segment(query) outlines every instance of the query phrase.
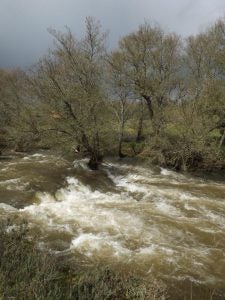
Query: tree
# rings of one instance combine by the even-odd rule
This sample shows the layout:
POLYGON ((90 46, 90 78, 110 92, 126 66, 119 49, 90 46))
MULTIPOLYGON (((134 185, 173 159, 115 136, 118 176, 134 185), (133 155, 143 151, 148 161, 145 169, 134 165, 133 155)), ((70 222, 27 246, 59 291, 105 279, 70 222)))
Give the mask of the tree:
POLYGON ((224 130, 225 118, 224 111, 225 107, 224 88, 224 78, 225 36, 225 24, 224 19, 221 19, 208 29, 208 30, 193 37, 188 38, 186 50, 186 57, 185 61, 187 66, 188 73, 187 80, 189 87, 189 100, 194 102, 194 106, 198 111, 198 115, 202 122, 202 131, 208 133, 217 128, 222 130, 222 134, 219 145, 222 145, 224 130))
POLYGON ((22 107, 22 96, 21 98, 22 90, 23 72, 18 69, 13 70, 8 71, 4 70, 0 70, 0 127, 1 125, 0 134, 0 153, 6 148, 15 146, 16 142, 16 135, 14 135, 15 128, 18 123, 20 118, 20 114, 22 107))
POLYGON ((154 27, 146 23, 140 26, 138 30, 121 39, 118 51, 123 57, 125 65, 125 75, 130 84, 130 88, 138 95, 144 99, 149 111, 150 120, 156 120, 155 115, 160 119, 159 115, 165 105, 171 100, 178 85, 178 75, 180 59, 180 39, 174 34, 166 34, 157 26, 154 27))
POLYGON ((105 44, 105 34, 101 32, 100 24, 92 18, 86 18, 86 33, 84 38, 80 40, 76 40, 68 28, 66 33, 61 33, 51 29, 49 31, 55 39, 56 43, 56 47, 50 51, 49 55, 42 59, 30 75, 30 81, 38 97, 49 103, 49 106, 56 111, 59 117, 58 123, 47 129, 68 135, 68 139, 81 145, 82 151, 89 155, 90 159, 89 164, 90 167, 96 169, 101 160, 104 137, 104 111, 107 107, 105 101, 105 97, 103 88, 105 71, 104 60, 106 53, 105 44))
POLYGON ((118 154, 120 158, 124 157, 122 150, 122 145, 124 136, 124 132, 125 126, 132 114, 132 105, 128 102, 131 101, 132 93, 126 76, 125 75, 125 64, 122 56, 119 52, 115 52, 111 54, 108 60, 108 64, 109 84, 112 90, 112 95, 114 99, 111 102, 111 106, 114 114, 119 125, 118 149, 118 154))

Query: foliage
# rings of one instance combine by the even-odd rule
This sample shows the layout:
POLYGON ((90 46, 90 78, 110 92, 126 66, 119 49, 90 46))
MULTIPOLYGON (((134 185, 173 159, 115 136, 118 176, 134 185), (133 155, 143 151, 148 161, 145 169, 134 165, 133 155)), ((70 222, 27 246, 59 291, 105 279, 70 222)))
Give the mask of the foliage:
POLYGON ((224 73, 225 19, 219 20, 206 31, 190 37, 183 41, 177 35, 163 31, 159 26, 153 26, 146 22, 133 32, 121 38, 116 49, 108 54, 105 43, 106 35, 103 31, 99 22, 90 17, 86 19, 86 32, 83 38, 77 39, 68 28, 64 34, 49 28, 55 42, 50 52, 25 74, 20 71, 0 71, 1 88, 0 93, 0 151, 7 147, 22 151, 28 151, 38 148, 52 148, 72 153, 74 149, 82 155, 90 157, 89 166, 96 170, 105 155, 118 155, 122 157, 129 155, 138 155, 150 157, 154 162, 180 170, 185 170, 197 168, 225 168, 224 152, 225 142, 225 96, 224 73))

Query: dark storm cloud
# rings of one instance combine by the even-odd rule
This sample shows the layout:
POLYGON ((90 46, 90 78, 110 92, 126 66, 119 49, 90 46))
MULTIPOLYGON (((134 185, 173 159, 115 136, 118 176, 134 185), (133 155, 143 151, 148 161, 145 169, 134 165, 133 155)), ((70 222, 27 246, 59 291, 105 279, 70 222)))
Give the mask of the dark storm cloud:
POLYGON ((52 42, 52 38, 49 35, 46 29, 52 27, 60 30, 64 30, 64 26, 68 25, 77 36, 81 36, 84 29, 85 16, 93 16, 100 20, 104 29, 110 29, 109 41, 111 46, 116 45, 118 38, 133 30, 146 20, 160 24, 164 29, 174 31, 184 36, 195 33, 205 28, 219 17, 224 15, 225 7, 225 0, 117 0, 0 0, 0 67, 11 67, 18 66, 25 67, 37 61, 39 57, 45 53, 52 42))

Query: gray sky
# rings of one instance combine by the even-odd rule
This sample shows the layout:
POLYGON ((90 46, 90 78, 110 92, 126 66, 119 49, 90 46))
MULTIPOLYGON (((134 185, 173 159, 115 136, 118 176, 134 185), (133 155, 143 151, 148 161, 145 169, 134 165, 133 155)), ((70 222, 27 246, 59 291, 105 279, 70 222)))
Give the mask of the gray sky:
POLYGON ((225 0, 0 0, 0 67, 4 67, 9 68, 18 66, 25 68, 34 63, 43 55, 52 44, 52 38, 49 34, 46 29, 50 27, 63 31, 66 25, 70 27, 74 34, 80 37, 84 29, 85 16, 92 16, 100 20, 102 25, 105 30, 110 29, 109 42, 110 46, 115 46, 118 39, 124 35, 134 30, 145 20, 159 24, 166 30, 176 32, 184 37, 202 31, 220 17, 224 16, 225 10, 225 0))

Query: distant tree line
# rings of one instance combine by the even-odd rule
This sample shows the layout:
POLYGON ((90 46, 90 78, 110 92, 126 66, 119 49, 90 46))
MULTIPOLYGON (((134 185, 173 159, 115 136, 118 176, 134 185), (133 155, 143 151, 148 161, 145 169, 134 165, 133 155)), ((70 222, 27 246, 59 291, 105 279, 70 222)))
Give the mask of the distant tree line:
POLYGON ((107 34, 103 31, 99 22, 89 16, 86 20, 86 32, 83 38, 76 39, 69 28, 63 33, 48 29, 55 41, 54 46, 40 61, 27 72, 16 70, 0 70, 0 150, 7 148, 23 151, 39 148, 48 148, 61 149, 66 152, 72 152, 75 148, 80 154, 90 157, 89 166, 96 170, 105 155, 119 155, 120 157, 136 155, 149 158, 155 163, 181 170, 200 168, 225 168, 225 19, 220 19, 206 31, 183 40, 177 34, 164 32, 160 27, 147 23, 140 25, 138 29, 120 40, 116 49, 109 52, 106 47, 107 34))

